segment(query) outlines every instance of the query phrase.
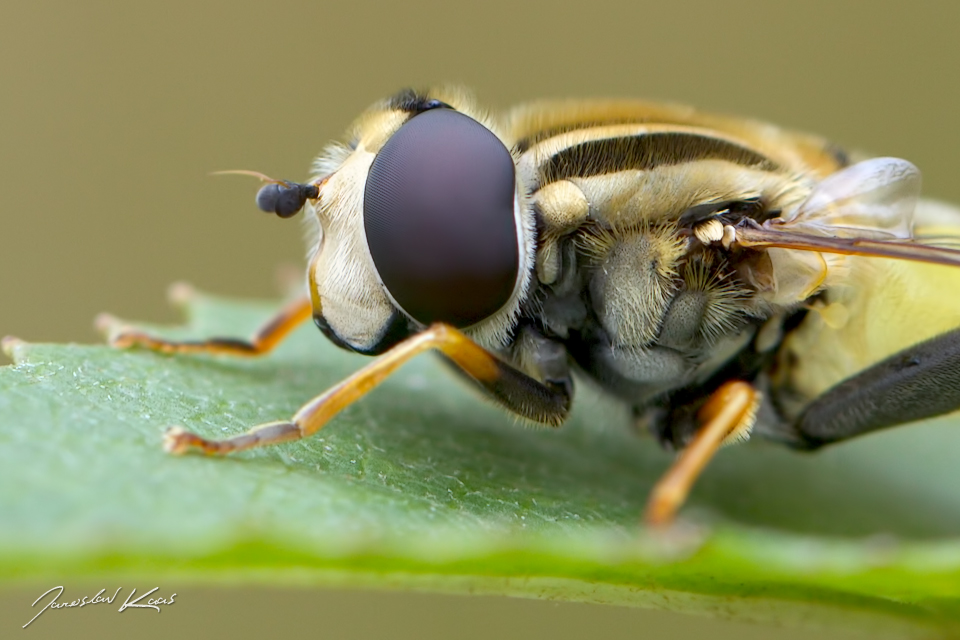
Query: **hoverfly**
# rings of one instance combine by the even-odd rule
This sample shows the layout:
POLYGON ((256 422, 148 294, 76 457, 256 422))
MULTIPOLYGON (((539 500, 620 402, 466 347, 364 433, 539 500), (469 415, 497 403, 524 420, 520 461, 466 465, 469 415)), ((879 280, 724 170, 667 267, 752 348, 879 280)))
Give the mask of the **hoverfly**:
POLYGON ((197 342, 169 342, 108 322, 105 328, 113 346, 251 356, 265 354, 308 317, 339 347, 379 358, 302 407, 290 420, 265 424, 224 440, 208 440, 176 426, 167 431, 164 447, 173 454, 194 450, 216 455, 308 437, 413 356, 434 349, 505 409, 535 423, 560 426, 572 405, 574 372, 591 378, 632 408, 637 421, 680 455, 651 493, 645 519, 654 525, 671 521, 699 473, 721 445, 757 434, 809 450, 883 428, 960 409, 960 321, 948 312, 925 318, 914 305, 954 293, 948 288, 960 251, 938 246, 935 235, 956 237, 960 221, 942 206, 918 204, 920 173, 910 162, 891 157, 855 161, 824 140, 753 121, 705 114, 686 107, 633 101, 540 102, 517 107, 499 118, 483 111, 462 90, 444 88, 427 92, 405 91, 370 108, 351 126, 342 142, 329 143, 314 164, 314 177, 305 184, 267 179, 257 198, 261 209, 287 218, 304 208, 316 231, 310 244, 306 295, 284 308, 248 341, 220 338, 197 342))

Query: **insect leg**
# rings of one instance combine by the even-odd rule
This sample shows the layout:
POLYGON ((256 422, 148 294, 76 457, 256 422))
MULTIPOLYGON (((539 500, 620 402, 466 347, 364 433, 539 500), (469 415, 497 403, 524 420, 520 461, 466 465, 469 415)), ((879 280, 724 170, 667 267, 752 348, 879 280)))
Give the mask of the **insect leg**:
POLYGON ((680 453, 677 459, 653 488, 644 515, 645 523, 655 526, 662 526, 671 522, 679 508, 686 499, 693 484, 707 464, 731 433, 748 428, 754 419, 760 397, 758 392, 748 383, 740 381, 729 381, 714 392, 700 410, 697 417, 703 425, 696 433, 691 441, 680 453))
POLYGON ((880 429, 946 414, 960 409, 960 330, 953 330, 899 352, 837 385, 816 399, 802 414, 796 427, 803 441, 799 446, 811 449, 880 429))
POLYGON ((266 354, 274 348, 299 325, 312 316, 312 306, 309 298, 303 297, 295 300, 286 305, 273 317, 255 332, 248 341, 230 338, 214 338, 196 341, 171 341, 156 337, 140 331, 119 326, 116 320, 106 314, 97 318, 97 326, 108 335, 108 341, 111 346, 119 348, 127 348, 135 346, 165 353, 195 353, 222 354, 238 356, 256 356, 266 354))
POLYGON ((570 395, 563 387, 539 382, 500 360, 453 327, 438 323, 398 344, 367 366, 304 405, 289 422, 276 422, 257 426, 245 433, 223 440, 208 440, 177 427, 170 428, 165 437, 164 449, 173 453, 183 453, 190 449, 198 449, 208 454, 221 455, 236 451, 308 437, 325 425, 334 415, 363 396, 415 355, 431 349, 436 349, 483 388, 492 397, 508 409, 526 418, 555 425, 563 421, 569 409, 570 395))

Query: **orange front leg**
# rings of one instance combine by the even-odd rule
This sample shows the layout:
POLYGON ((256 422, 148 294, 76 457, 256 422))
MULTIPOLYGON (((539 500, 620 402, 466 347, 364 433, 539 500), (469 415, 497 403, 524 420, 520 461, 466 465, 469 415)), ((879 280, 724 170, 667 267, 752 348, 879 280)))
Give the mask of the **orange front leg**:
POLYGON ((676 460, 654 487, 649 498, 644 515, 645 523, 654 526, 663 526, 672 522, 677 512, 685 501, 694 483, 711 459, 728 438, 748 432, 753 425, 761 395, 748 383, 741 381, 731 381, 724 384, 713 393, 698 413, 697 418, 703 425, 686 448, 682 450, 676 460))
POLYGON ((179 454, 195 449, 207 454, 217 455, 304 438, 316 432, 338 413, 378 385, 404 363, 424 351, 437 349, 457 367, 478 383, 482 389, 506 408, 526 418, 550 424, 559 424, 566 415, 570 404, 569 391, 562 387, 539 382, 522 373, 475 343, 454 327, 438 323, 398 344, 367 366, 304 405, 290 420, 259 425, 242 434, 222 440, 209 440, 178 427, 171 427, 166 433, 164 446, 167 451, 179 454))
POLYGON ((164 353, 198 353, 240 356, 256 356, 263 355, 271 351, 297 327, 312 316, 312 305, 310 299, 305 296, 295 299, 286 305, 247 340, 228 338, 215 338, 193 341, 173 341, 156 337, 140 331, 123 326, 118 320, 107 314, 101 314, 96 321, 97 328, 106 335, 110 345, 119 348, 140 347, 164 353))

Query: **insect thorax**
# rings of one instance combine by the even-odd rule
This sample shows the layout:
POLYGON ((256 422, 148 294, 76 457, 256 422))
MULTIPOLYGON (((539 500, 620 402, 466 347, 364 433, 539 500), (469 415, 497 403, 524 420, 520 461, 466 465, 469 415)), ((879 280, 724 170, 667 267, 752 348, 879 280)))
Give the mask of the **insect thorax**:
POLYGON ((560 265, 558 278, 552 284, 541 284, 527 305, 527 313, 548 336, 563 341, 573 358, 585 372, 635 406, 642 406, 673 390, 705 380, 750 343, 759 327, 773 311, 759 303, 750 287, 743 282, 730 262, 708 247, 687 248, 688 240, 680 235, 675 225, 639 225, 615 230, 594 226, 586 228, 557 243, 560 265))
POLYGON ((804 138, 753 123, 737 123, 677 109, 612 103, 604 105, 568 104, 553 109, 517 111, 510 120, 519 154, 518 172, 530 185, 539 227, 536 264, 537 286, 524 308, 525 320, 560 342, 588 375, 635 407, 671 405, 674 393, 699 387, 708 395, 710 384, 721 375, 756 376, 762 359, 753 357, 761 326, 774 325, 765 335, 765 353, 779 345, 779 328, 808 294, 773 296, 779 283, 766 252, 732 252, 694 232, 698 225, 712 219, 720 229, 748 218, 760 223, 804 201, 816 181, 838 168, 824 141, 804 138))
MULTIPOLYGON (((540 181, 555 180, 539 188, 533 198, 540 221, 537 262, 538 287, 525 308, 528 318, 538 323, 547 335, 562 340, 578 365, 589 375, 636 407, 668 402, 670 393, 686 387, 700 387, 739 354, 749 349, 759 327, 782 311, 760 294, 756 276, 765 272, 765 265, 757 263, 758 255, 733 254, 718 243, 699 240, 692 230, 702 219, 732 224, 746 217, 760 220, 802 196, 792 177, 749 155, 735 156, 736 150, 723 149, 728 158, 585 175, 552 160, 540 181), (579 194, 582 198, 579 213, 572 213, 579 194)), ((577 166, 592 165, 579 159, 577 166)))

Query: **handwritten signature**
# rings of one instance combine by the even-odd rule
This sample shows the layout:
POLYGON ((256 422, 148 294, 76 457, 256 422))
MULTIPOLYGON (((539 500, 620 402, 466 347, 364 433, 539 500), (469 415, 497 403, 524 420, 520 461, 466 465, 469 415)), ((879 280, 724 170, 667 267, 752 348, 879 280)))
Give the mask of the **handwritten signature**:
MULTIPOLYGON (((101 589, 96 595, 91 598, 87 596, 68 602, 58 602, 64 590, 64 586, 56 586, 43 593, 31 606, 35 606, 47 595, 56 592, 49 602, 28 622, 22 628, 26 628, 48 609, 58 609, 78 607, 105 603, 112 604, 123 587, 118 587, 112 596, 108 597, 104 596, 105 589, 101 589)), ((173 593, 168 597, 157 597, 148 599, 145 604, 140 602, 158 590, 160 587, 156 587, 132 600, 136 594, 136 587, 132 590, 118 610, 119 613, 129 608, 144 608, 153 609, 160 613, 160 605, 172 605, 177 594, 173 593)))

